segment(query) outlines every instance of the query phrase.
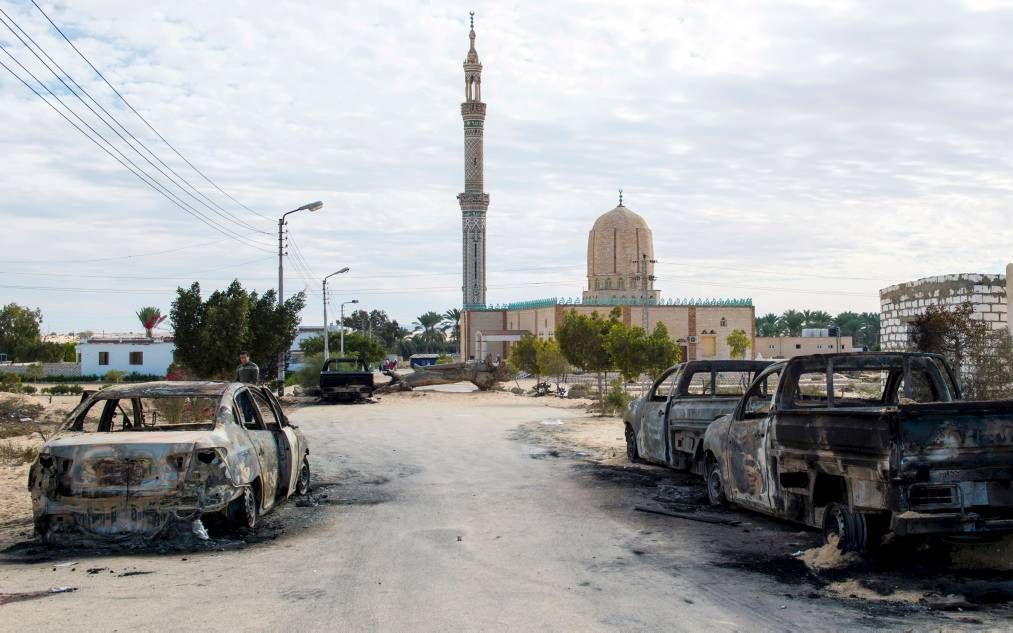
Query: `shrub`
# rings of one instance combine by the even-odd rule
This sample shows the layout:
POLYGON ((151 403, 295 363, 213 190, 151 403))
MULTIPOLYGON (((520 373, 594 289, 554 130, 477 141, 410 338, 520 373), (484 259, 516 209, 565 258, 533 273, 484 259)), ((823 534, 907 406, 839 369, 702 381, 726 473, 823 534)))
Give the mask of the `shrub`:
POLYGON ((21 379, 19 375, 11 373, 5 373, 0 379, 0 390, 7 392, 16 393, 20 390, 21 379))
POLYGON ((20 387, 20 392, 24 394, 29 394, 29 395, 37 393, 37 389, 34 385, 25 384, 20 387))
POLYGON ((103 378, 106 381, 114 384, 122 382, 127 376, 126 372, 118 370, 110 370, 106 372, 103 378))
POLYGON ((31 446, 19 446, 9 441, 0 443, 0 462, 6 463, 12 465, 17 465, 33 462, 38 455, 38 448, 31 446))
POLYGON ((624 390, 620 380, 616 380, 611 383, 611 388, 607 394, 604 401, 604 412, 610 414, 621 414, 626 408, 630 401, 630 395, 624 390))
POLYGON ((438 358, 436 362, 437 365, 441 365, 448 364, 454 362, 451 356, 445 354, 441 354, 438 358))
POLYGON ((40 381, 45 375, 43 367, 40 363, 33 363, 27 367, 24 373, 24 378, 29 381, 34 382, 40 381))

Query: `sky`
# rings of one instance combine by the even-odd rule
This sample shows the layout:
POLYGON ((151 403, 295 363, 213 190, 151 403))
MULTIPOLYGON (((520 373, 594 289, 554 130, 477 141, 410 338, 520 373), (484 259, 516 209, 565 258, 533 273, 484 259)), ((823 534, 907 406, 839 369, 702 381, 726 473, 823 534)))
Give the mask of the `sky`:
MULTIPOLYGON (((426 311, 460 306, 460 212, 455 195, 463 189, 462 64, 468 45, 468 11, 474 11, 486 104, 485 183, 491 198, 487 226, 489 303, 578 295, 585 286, 586 237, 596 217, 614 207, 621 186, 626 206, 643 216, 654 230, 657 283, 665 298, 752 298, 758 314, 789 309, 878 311, 878 290, 894 283, 955 272, 1001 273, 1013 258, 1010 195, 1013 190, 1013 3, 994 0, 914 2, 788 1, 532 2, 247 2, 87 0, 37 2, 100 72, 157 131, 231 199, 197 174, 133 114, 27 1, 0 0, 0 7, 109 113, 186 182, 177 190, 76 100, 6 27, 0 27, 0 44, 63 101, 187 204, 218 222, 225 234, 202 223, 147 186, 64 120, 8 72, 0 68, 0 217, 0 300, 42 309, 44 331, 139 331, 135 311, 150 304, 168 314, 176 288, 199 281, 206 294, 235 280, 260 291, 277 287, 277 217, 305 203, 323 200, 323 210, 290 215, 284 292, 308 291, 304 324, 322 323, 321 277, 347 265, 351 271, 330 279, 331 315, 352 298, 408 325, 426 311)), ((33 83, 5 53, 0 60, 33 83)))

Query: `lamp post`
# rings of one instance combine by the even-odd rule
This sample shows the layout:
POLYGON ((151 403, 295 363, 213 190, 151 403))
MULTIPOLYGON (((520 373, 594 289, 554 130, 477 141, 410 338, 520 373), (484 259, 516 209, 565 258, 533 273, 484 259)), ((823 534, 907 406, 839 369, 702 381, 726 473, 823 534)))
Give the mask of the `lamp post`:
POLYGON ((358 299, 354 299, 349 301, 341 303, 340 306, 340 317, 341 321, 340 338, 340 351, 343 356, 344 354, 344 306, 348 304, 358 304, 358 299))
POLYGON ((322 282, 323 290, 323 312, 324 334, 324 359, 325 361, 329 359, 329 345, 328 330, 327 305, 328 300, 327 293, 327 279, 336 275, 345 273, 349 271, 349 267, 345 267, 324 277, 322 282))
MULTIPOLYGON (((278 219, 278 305, 281 309, 284 305, 283 280, 284 231, 284 227, 286 222, 285 218, 289 215, 297 212, 307 210, 313 212, 317 211, 323 207, 323 203, 319 201, 306 204, 298 208, 285 213, 278 219)), ((280 395, 284 395, 286 354, 287 350, 280 350, 278 361, 277 381, 278 385, 277 392, 280 395)))

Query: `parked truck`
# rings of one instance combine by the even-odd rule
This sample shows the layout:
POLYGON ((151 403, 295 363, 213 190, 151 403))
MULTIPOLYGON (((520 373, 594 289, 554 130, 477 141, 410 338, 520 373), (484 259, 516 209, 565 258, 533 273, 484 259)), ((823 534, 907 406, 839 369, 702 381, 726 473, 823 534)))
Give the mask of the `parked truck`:
POLYGON ((342 402, 351 402, 367 398, 371 395, 374 389, 374 375, 360 358, 342 357, 344 358, 331 358, 325 361, 319 378, 321 399, 342 402))
POLYGON ((686 471, 694 470, 704 477, 703 442, 704 432, 712 421, 734 410, 743 394, 757 374, 770 365, 770 361, 730 360, 684 362, 666 370, 655 382, 645 395, 631 403, 624 416, 627 451, 630 461, 646 461, 686 471))
POLYGON ((1013 401, 977 402, 961 400, 960 388, 944 358, 936 355, 917 353, 864 353, 803 356, 776 363, 759 374, 732 412, 708 426, 703 443, 708 497, 715 506, 726 502, 822 529, 828 541, 847 551, 865 551, 876 546, 885 533, 973 538, 1013 531, 1013 401))

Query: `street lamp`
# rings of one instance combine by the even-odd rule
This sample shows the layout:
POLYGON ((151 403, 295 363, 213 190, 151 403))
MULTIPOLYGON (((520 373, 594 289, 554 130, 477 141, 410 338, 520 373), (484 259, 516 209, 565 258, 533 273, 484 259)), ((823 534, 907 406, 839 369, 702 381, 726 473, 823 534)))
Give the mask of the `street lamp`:
POLYGON ((358 299, 354 299, 340 304, 340 317, 341 321, 340 338, 340 350, 342 355, 344 355, 344 306, 348 304, 358 304, 358 299))
MULTIPOLYGON (((286 222, 285 218, 289 215, 297 212, 307 210, 313 212, 320 210, 323 206, 323 202, 318 201, 309 203, 291 211, 285 213, 278 219, 278 305, 281 309, 284 305, 283 280, 284 231, 284 227, 286 222)), ((278 385, 277 393, 284 396, 286 354, 287 350, 282 350, 279 352, 277 377, 278 385)))
POLYGON ((349 271, 349 267, 345 267, 324 277, 322 282, 323 290, 323 312, 324 334, 324 359, 325 361, 329 359, 329 347, 328 330, 327 305, 328 301, 327 292, 327 279, 336 275, 345 273, 349 271))

